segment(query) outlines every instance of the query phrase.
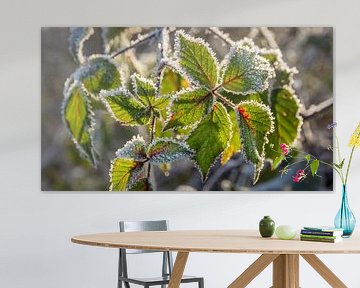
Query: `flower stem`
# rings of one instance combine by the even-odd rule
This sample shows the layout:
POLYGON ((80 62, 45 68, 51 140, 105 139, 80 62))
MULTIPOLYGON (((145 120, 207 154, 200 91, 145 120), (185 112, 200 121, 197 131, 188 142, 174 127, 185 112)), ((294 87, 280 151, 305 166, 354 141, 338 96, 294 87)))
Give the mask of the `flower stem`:
POLYGON ((296 150, 296 151, 305 155, 309 155, 314 159, 316 159, 321 163, 330 167, 337 172, 343 184, 345 184, 344 178, 343 175, 342 170, 337 168, 334 164, 329 163, 318 159, 313 155, 308 153, 304 153, 304 152, 299 150, 295 148, 291 148, 294 150, 296 150))
POLYGON ((347 184, 349 172, 353 156, 355 149, 356 146, 354 145, 351 151, 350 157, 349 160, 347 167, 346 175, 344 184, 345 185, 347 184))

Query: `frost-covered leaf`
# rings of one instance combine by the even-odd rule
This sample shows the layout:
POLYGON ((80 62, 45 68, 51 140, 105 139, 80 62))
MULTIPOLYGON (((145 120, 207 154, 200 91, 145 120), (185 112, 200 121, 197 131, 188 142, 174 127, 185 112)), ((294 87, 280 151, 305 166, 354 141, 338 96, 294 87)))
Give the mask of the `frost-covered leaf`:
POLYGON ((116 155, 119 159, 120 158, 132 159, 136 161, 144 161, 147 159, 146 152, 146 144, 144 139, 139 135, 135 136, 129 141, 121 148, 117 150, 116 155))
POLYGON ((229 113, 231 121, 232 127, 232 132, 230 141, 228 146, 224 151, 221 157, 221 164, 223 165, 228 161, 230 160, 232 156, 241 151, 241 142, 240 131, 237 120, 236 114, 234 110, 230 110, 229 113))
POLYGON ((255 165, 254 183, 256 183, 259 177, 263 165, 265 153, 265 145, 268 140, 268 135, 274 130, 273 118, 272 114, 268 106, 255 101, 243 101, 237 107, 237 113, 243 149, 243 151, 247 159, 255 165))
POLYGON ((302 119, 300 115, 300 104, 299 100, 295 94, 287 89, 276 89, 272 91, 271 100, 271 109, 273 113, 274 119, 274 132, 269 137, 269 142, 266 146, 266 158, 273 160, 281 154, 280 148, 280 144, 285 144, 291 147, 298 138, 302 124, 302 119))
POLYGON ((210 169, 216 160, 222 153, 228 147, 232 132, 231 127, 231 121, 228 113, 223 105, 217 102, 213 107, 212 112, 206 116, 192 132, 187 140, 189 147, 195 151, 195 160, 199 170, 201 172, 203 179, 207 178, 210 169))
POLYGON ((154 105, 156 92, 156 88, 154 82, 149 79, 147 79, 137 74, 133 74, 131 77, 134 91, 135 94, 140 100, 144 105, 150 106, 154 105))
POLYGON ((120 121, 124 125, 128 125, 132 126, 139 125, 144 125, 148 123, 151 116, 151 112, 149 108, 145 106, 138 100, 126 90, 123 88, 111 91, 103 92, 100 95, 108 110, 116 120, 120 121))
POLYGON ((122 82, 121 78, 121 74, 118 69, 117 65, 110 57, 99 55, 95 55, 90 57, 88 61, 75 72, 75 78, 81 81, 86 89, 92 96, 97 97, 101 90, 112 90, 120 87, 122 82))
POLYGON ((190 158, 193 156, 193 152, 186 143, 168 138, 160 138, 151 143, 148 148, 148 157, 151 163, 155 164, 170 163, 174 161, 178 160, 182 158, 190 158))
POLYGON ((127 190, 132 191, 152 191, 151 183, 149 182, 147 178, 143 178, 138 180, 127 190))
POLYGON ((254 46, 238 44, 234 45, 222 64, 222 72, 221 86, 225 89, 236 94, 242 94, 244 95, 263 91, 269 86, 269 80, 273 75, 274 72, 268 61, 263 57, 259 55, 258 49, 254 46))
POLYGON ((110 174, 109 172, 110 178, 110 191, 125 191, 132 187, 141 176, 142 173, 143 163, 135 161, 132 159, 115 158, 111 163, 110 174))
POLYGON ((68 40, 69 44, 69 51, 75 62, 79 63, 83 63, 86 60, 83 54, 83 45, 85 41, 89 39, 94 32, 94 29, 91 27, 70 27, 70 35, 68 40))
POLYGON ((214 88, 217 84, 218 72, 218 66, 215 54, 211 49, 208 44, 199 38, 194 38, 190 36, 183 31, 177 31, 176 35, 175 44, 175 55, 178 61, 179 65, 184 71, 189 79, 193 82, 199 84, 204 85, 210 88, 214 88))
POLYGON ((294 81, 293 79, 295 74, 299 72, 297 70, 295 67, 291 68, 288 65, 283 59, 283 55, 279 49, 262 49, 260 53, 262 56, 268 60, 274 69, 275 72, 275 76, 272 82, 272 89, 285 88, 292 87, 294 81))
POLYGON ((156 95, 156 88, 154 82, 149 79, 147 79, 137 74, 132 74, 132 81, 134 92, 137 98, 146 106, 153 112, 156 117, 160 118, 160 114, 164 118, 166 118, 166 110, 170 103, 171 98, 170 95, 156 95))
POLYGON ((232 103, 237 104, 243 101, 253 100, 262 103, 266 105, 269 105, 269 93, 268 89, 267 89, 262 92, 253 93, 248 95, 245 95, 237 94, 221 89, 219 89, 217 93, 221 95, 231 101, 232 103))
POLYGON ((177 92, 181 90, 189 87, 189 82, 179 74, 168 68, 165 68, 162 73, 162 76, 160 86, 160 94, 163 95, 169 94, 175 92, 177 92))
POLYGON ((179 92, 175 97, 173 101, 169 110, 168 116, 167 123, 164 129, 166 130, 175 128, 190 127, 195 125, 212 110, 214 98, 211 92, 205 88, 194 88, 192 89, 184 90, 179 92))
POLYGON ((75 143, 77 148, 81 153, 84 156, 95 165, 96 153, 93 146, 92 134, 95 123, 94 122, 94 114, 91 108, 88 97, 89 97, 84 90, 80 83, 76 82, 70 85, 67 91, 65 91, 65 98, 63 104, 63 108, 62 115, 66 126, 68 130, 72 137, 73 142, 75 143))
POLYGON ((164 131, 163 129, 165 125, 164 121, 160 119, 156 119, 155 124, 155 135, 154 133, 155 138, 172 138, 173 136, 173 132, 172 130, 168 130, 164 131))

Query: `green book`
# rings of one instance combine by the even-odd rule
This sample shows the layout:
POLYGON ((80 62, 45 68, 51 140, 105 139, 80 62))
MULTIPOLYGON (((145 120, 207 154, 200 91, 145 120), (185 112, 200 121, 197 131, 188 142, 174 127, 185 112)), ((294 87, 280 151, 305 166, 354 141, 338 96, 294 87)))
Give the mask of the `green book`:
POLYGON ((322 239, 332 239, 343 238, 340 236, 330 236, 318 235, 314 235, 300 234, 301 237, 306 238, 322 239))
POLYGON ((342 237, 336 237, 335 239, 323 238, 306 237, 300 236, 301 241, 311 241, 316 242, 333 243, 337 243, 342 241, 342 237))

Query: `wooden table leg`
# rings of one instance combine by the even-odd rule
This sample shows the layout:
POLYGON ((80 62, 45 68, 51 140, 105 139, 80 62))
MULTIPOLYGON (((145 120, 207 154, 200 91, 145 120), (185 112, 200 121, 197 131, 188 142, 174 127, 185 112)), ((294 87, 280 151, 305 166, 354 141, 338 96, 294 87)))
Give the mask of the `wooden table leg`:
POLYGON ((273 261, 273 284, 272 288, 299 288, 299 255, 283 254, 273 261))
POLYGON ((188 258, 189 252, 178 252, 176 258, 173 269, 168 287, 169 288, 178 288, 180 287, 181 279, 182 279, 186 264, 188 258))
POLYGON ((280 255, 277 254, 264 254, 261 256, 252 264, 234 281, 227 287, 229 288, 244 288, 270 264, 280 255))
POLYGON ((347 286, 329 269, 316 255, 312 254, 305 254, 301 255, 322 277, 331 287, 340 288, 347 288, 347 286))

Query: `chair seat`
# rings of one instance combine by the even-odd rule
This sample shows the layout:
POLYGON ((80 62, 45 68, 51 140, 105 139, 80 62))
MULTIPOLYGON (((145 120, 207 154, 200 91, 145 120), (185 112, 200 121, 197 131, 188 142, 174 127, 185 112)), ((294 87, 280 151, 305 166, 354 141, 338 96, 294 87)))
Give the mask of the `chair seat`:
MULTIPOLYGON (((133 278, 119 277, 119 280, 140 285, 148 284, 153 285, 155 285, 168 284, 170 280, 170 276, 165 276, 163 277, 159 277, 139 278, 133 278)), ((181 283, 194 282, 198 281, 203 278, 202 277, 188 276, 184 275, 182 278, 181 283)))

